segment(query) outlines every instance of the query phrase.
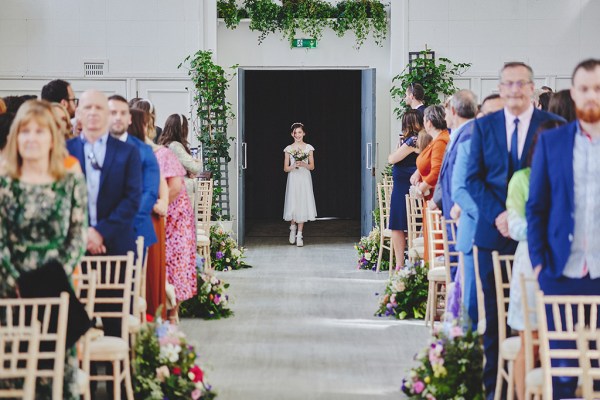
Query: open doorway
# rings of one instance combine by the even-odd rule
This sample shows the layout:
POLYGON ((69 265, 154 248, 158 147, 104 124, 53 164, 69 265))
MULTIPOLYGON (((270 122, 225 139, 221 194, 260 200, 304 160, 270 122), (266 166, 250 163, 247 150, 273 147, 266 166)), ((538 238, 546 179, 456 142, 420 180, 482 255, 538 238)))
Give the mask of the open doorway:
POLYGON ((279 236, 285 238, 289 233, 287 224, 282 221, 283 207, 287 175, 283 171, 284 148, 292 142, 290 125, 295 122, 301 122, 305 125, 307 133, 305 141, 315 147, 315 168, 312 175, 318 218, 327 218, 307 225, 305 229, 307 238, 341 236, 358 238, 360 234, 361 216, 361 70, 245 70, 243 82, 243 127, 245 146, 244 162, 245 170, 243 187, 244 193, 244 236, 249 237, 279 236))

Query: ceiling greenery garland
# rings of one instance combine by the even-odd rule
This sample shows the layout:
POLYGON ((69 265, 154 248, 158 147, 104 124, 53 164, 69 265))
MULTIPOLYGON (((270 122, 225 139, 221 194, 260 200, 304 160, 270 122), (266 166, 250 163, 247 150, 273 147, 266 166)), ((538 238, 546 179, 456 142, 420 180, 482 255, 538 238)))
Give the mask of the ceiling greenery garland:
POLYGON ((238 7, 238 0, 218 0, 218 16, 223 19, 228 29, 235 29, 239 24, 241 19, 250 18, 249 28, 260 33, 258 38, 259 44, 270 34, 279 33, 290 42, 300 34, 305 34, 317 40, 321 39, 326 28, 330 28, 340 37, 351 31, 356 35, 356 49, 360 48, 371 34, 377 46, 382 46, 387 36, 388 29, 386 5, 378 0, 342 0, 335 5, 323 0, 283 0, 279 3, 272 0, 244 0, 242 5, 238 7))

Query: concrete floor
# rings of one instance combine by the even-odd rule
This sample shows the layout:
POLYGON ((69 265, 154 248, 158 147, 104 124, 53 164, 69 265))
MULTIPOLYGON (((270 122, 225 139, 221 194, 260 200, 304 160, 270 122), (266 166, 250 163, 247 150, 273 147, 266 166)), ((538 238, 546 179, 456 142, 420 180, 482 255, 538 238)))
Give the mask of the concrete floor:
POLYGON ((217 391, 219 400, 368 399, 397 399, 403 397, 399 389, 417 351, 426 345, 429 334, 422 321, 396 321, 372 316, 378 304, 375 293, 383 290, 387 275, 357 270, 353 238, 311 238, 310 231, 305 231, 305 247, 299 248, 286 243, 287 238, 250 237, 247 244, 247 262, 255 268, 218 274, 231 285, 229 291, 235 316, 215 321, 181 320, 182 328, 198 346, 207 378, 217 391))

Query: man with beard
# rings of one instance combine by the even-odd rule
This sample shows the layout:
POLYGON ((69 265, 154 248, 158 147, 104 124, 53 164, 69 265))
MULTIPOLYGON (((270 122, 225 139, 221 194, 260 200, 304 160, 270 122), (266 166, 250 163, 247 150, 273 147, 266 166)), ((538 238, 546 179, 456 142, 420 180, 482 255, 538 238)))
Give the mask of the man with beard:
MULTIPOLYGON (((527 205, 528 239, 530 258, 539 276, 540 287, 546 295, 600 295, 600 226, 598 222, 600 215, 600 203, 597 198, 600 188, 598 173, 600 169, 600 59, 589 59, 578 64, 573 73, 570 92, 576 108, 577 119, 568 124, 540 135, 533 159, 530 186, 530 195, 527 205)), ((553 395, 555 399, 575 397, 577 377, 561 377, 553 379, 553 395)), ((577 360, 556 360, 563 366, 577 366, 577 360)), ((548 315, 548 325, 553 324, 552 315, 548 315)), ((561 348, 551 341, 551 347, 561 348)))

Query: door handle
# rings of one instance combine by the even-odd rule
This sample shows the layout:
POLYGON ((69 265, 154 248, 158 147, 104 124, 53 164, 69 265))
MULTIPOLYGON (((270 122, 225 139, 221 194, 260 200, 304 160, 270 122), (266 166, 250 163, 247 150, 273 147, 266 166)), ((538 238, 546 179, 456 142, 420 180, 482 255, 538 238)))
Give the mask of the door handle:
POLYGON ((365 148, 366 154, 366 169, 369 170, 372 168, 372 143, 366 143, 366 150, 365 148))
POLYGON ((247 144, 246 142, 242 142, 242 169, 247 169, 247 144))

